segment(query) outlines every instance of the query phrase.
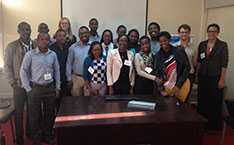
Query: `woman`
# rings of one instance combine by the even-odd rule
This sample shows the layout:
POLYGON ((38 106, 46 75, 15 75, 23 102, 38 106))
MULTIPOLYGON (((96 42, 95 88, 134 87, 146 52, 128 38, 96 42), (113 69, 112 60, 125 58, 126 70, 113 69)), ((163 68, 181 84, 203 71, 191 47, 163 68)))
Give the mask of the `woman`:
POLYGON ((94 41, 93 43, 92 41, 88 54, 90 55, 85 59, 84 64, 84 72, 83 74, 85 82, 85 89, 84 91, 86 96, 95 95, 100 95, 102 96, 106 94, 106 64, 105 60, 102 56, 102 49, 101 45, 98 41, 94 41))
POLYGON ((139 49, 140 47, 138 43, 139 39, 139 34, 138 30, 134 29, 132 29, 128 32, 128 36, 130 41, 129 46, 129 50, 133 52, 134 55, 139 52, 139 49))
POLYGON ((142 36, 140 39, 140 43, 141 51, 135 55, 135 64, 136 72, 137 72, 135 85, 134 90, 134 94, 153 94, 154 84, 153 84, 155 79, 156 81, 156 76, 151 74, 153 70, 153 54, 151 53, 150 38, 147 36, 142 36))
POLYGON ((71 24, 69 19, 67 17, 63 17, 59 22, 59 26, 58 27, 66 32, 66 45, 70 47, 70 46, 76 42, 77 40, 75 36, 76 35, 73 35, 71 28, 71 24))
POLYGON ((113 39, 113 35, 111 31, 112 30, 107 29, 105 30, 104 31, 102 35, 101 42, 101 43, 103 50, 103 57, 105 58, 107 57, 108 53, 110 50, 114 49, 113 39))
POLYGON ((198 51, 198 60, 197 58, 198 64, 198 112, 208 119, 207 129, 216 130, 220 130, 222 126, 221 125, 221 119, 223 95, 223 89, 225 85, 225 80, 228 63, 228 48, 227 43, 217 38, 220 32, 220 27, 216 24, 210 24, 207 29, 208 40, 204 41, 199 44, 198 51))
POLYGON ((115 38, 114 41, 114 47, 117 48, 118 47, 117 44, 118 46, 117 42, 118 38, 124 35, 126 35, 127 31, 127 27, 123 25, 119 25, 117 28, 116 32, 117 36, 116 40, 115 38))
POLYGON ((160 32, 157 38, 159 41, 160 45, 160 49, 157 53, 156 52, 154 69, 157 77, 158 77, 162 80, 161 82, 157 84, 161 93, 162 96, 177 96, 179 92, 179 90, 182 86, 188 77, 190 69, 190 67, 188 59, 184 50, 182 49, 178 49, 169 44, 171 43, 170 42, 171 36, 168 32, 164 31, 160 32), (168 89, 173 91, 167 92, 164 90, 168 89))
POLYGON ((115 94, 124 95, 132 94, 133 93, 134 79, 135 76, 133 67, 133 63, 134 57, 132 53, 128 50, 129 39, 127 35, 122 35, 122 36, 118 38, 117 42, 119 47, 110 51, 107 57, 107 80, 109 88, 109 95, 115 94))

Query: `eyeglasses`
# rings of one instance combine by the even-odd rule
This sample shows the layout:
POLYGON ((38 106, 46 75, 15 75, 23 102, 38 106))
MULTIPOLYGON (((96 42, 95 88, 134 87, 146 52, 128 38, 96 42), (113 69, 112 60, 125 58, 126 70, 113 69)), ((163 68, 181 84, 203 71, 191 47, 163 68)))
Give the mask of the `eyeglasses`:
POLYGON ((190 32, 188 31, 182 31, 178 33, 184 34, 188 34, 190 32))
POLYGON ((215 31, 209 30, 208 33, 217 33, 219 31, 215 31))

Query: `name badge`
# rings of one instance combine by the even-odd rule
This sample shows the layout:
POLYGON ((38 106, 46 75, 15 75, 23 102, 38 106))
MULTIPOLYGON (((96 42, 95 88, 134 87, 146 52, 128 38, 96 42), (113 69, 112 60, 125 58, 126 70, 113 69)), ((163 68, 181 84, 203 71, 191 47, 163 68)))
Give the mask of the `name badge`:
POLYGON ((132 62, 128 60, 125 60, 124 65, 125 65, 130 67, 132 64, 132 62))
POLYGON ((52 77, 51 73, 48 73, 44 74, 44 80, 47 81, 51 80, 52 78, 52 77))
POLYGON ((153 70, 151 67, 147 67, 146 66, 145 71, 150 74, 153 70))
POLYGON ((200 54, 200 58, 203 59, 205 58, 205 53, 204 52, 200 54))
POLYGON ((94 69, 90 66, 88 69, 89 73, 92 74, 94 73, 94 69))
POLYGON ((107 55, 106 51, 103 51, 103 56, 107 56, 107 55))

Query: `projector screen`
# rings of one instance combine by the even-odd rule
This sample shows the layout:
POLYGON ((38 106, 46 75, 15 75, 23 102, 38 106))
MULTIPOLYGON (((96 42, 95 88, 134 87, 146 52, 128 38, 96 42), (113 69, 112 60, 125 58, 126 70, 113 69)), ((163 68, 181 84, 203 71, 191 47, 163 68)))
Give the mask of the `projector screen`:
POLYGON ((98 31, 99 35, 101 35, 104 29, 111 29, 115 39, 116 35, 116 30, 118 26, 118 25, 122 24, 126 26, 128 30, 135 28, 139 31, 141 35, 145 34, 146 14, 146 6, 147 0, 62 0, 62 16, 68 17, 71 21, 73 34, 74 33, 77 37, 78 28, 83 25, 88 26, 88 23, 91 18, 97 18, 99 22, 99 27, 98 31))

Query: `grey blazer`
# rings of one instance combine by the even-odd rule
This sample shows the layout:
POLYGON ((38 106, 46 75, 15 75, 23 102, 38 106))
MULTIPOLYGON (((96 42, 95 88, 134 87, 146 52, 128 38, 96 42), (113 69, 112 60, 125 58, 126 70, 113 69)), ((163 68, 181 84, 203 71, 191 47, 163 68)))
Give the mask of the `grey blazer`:
MULTIPOLYGON (((19 86, 21 86, 20 76, 19 74, 22 61, 25 54, 25 52, 22 47, 20 43, 20 40, 18 39, 8 44, 6 50, 5 48, 4 59, 4 70, 8 80, 10 84, 10 85, 17 84, 19 86)), ((33 41, 33 50, 36 46, 34 42, 33 41)))

